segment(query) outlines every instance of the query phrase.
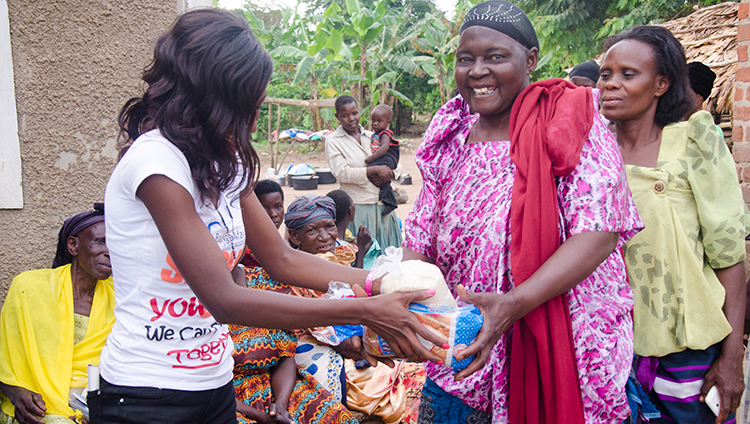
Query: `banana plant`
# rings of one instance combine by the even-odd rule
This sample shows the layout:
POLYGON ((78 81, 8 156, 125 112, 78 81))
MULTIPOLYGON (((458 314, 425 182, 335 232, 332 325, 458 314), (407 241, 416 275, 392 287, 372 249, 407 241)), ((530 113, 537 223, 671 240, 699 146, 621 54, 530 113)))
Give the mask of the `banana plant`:
POLYGON ((382 0, 375 3, 374 11, 360 5, 358 0, 346 0, 346 5, 347 13, 346 20, 345 33, 355 41, 349 47, 352 58, 359 58, 359 75, 357 92, 355 97, 361 106, 363 103, 363 82, 367 81, 368 59, 368 52, 370 45, 374 42, 384 29, 382 21, 387 11, 385 4, 382 0))

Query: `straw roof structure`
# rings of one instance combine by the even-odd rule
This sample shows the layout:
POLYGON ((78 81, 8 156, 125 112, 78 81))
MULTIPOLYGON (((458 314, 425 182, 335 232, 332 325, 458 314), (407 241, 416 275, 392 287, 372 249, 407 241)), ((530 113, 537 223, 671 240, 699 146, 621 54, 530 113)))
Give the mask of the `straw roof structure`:
POLYGON ((671 31, 684 47, 688 62, 699 61, 710 67, 717 75, 712 92, 708 100, 708 110, 715 114, 720 114, 733 111, 733 103, 735 75, 738 66, 737 45, 738 8, 740 4, 732 1, 702 8, 685 17, 660 24, 671 31))

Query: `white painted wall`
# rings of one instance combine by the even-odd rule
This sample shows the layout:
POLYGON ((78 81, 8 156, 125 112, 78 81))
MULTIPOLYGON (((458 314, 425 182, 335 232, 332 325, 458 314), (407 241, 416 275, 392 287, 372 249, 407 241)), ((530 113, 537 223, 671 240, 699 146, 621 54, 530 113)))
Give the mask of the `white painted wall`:
POLYGON ((0 0, 0 209, 23 209, 22 172, 15 95, 12 57, 11 50, 8 6, 6 0, 0 0))

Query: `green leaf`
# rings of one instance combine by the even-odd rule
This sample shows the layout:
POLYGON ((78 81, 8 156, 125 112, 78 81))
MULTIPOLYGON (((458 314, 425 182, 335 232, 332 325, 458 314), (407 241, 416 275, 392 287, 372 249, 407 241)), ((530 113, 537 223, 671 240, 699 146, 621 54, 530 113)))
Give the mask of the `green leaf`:
POLYGON ((315 44, 312 46, 314 50, 315 51, 310 54, 315 54, 321 51, 326 45, 329 41, 330 37, 327 33, 321 30, 317 33, 316 38, 315 44))
POLYGON ((352 16, 356 15, 360 13, 360 8, 359 1, 357 0, 346 0, 346 5, 347 13, 352 16))
POLYGON ((326 9, 324 13, 324 17, 334 17, 339 16, 342 10, 340 6, 335 2, 332 2, 330 6, 326 9))
POLYGON ((396 77, 397 73, 393 71, 389 71, 381 75, 376 79, 372 82, 371 86, 375 87, 386 81, 390 82, 396 77))
POLYGON ((338 54, 342 47, 343 41, 343 32, 334 28, 331 32, 330 42, 329 47, 331 51, 334 55, 338 54))
POLYGON ((400 92, 396 90, 392 89, 386 89, 387 92, 397 98, 400 102, 409 107, 413 107, 413 102, 407 96, 400 92))
POLYGON ((537 65, 537 69, 539 69, 545 66, 549 61, 552 58, 554 51, 550 51, 540 59, 539 60, 537 65))
POLYGON ((364 41, 366 45, 373 41, 381 32, 383 29, 383 25, 379 23, 375 23, 368 29, 365 35, 364 40, 364 41))
POLYGON ((294 84, 298 84, 305 80, 310 75, 310 71, 315 60, 309 56, 302 59, 297 65, 297 71, 295 75, 294 79, 292 83, 294 84))
POLYGON ((308 56, 310 55, 308 53, 297 48, 292 46, 283 45, 276 48, 269 53, 273 57, 296 57, 294 58, 308 56))
POLYGON ((394 55, 392 59, 393 63, 401 70, 408 73, 415 75, 419 73, 420 69, 419 65, 410 57, 405 55, 394 55))

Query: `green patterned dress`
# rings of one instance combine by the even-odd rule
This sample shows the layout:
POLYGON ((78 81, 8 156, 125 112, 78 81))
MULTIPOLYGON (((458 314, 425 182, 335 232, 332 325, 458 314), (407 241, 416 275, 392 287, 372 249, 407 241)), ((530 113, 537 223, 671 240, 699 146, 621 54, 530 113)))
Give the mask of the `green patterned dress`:
POLYGON ((629 276, 634 295, 635 354, 658 357, 687 349, 702 350, 719 342, 732 331, 722 309, 726 292, 713 271, 740 263, 745 257, 744 237, 747 233, 748 212, 743 199, 731 153, 723 140, 719 138, 711 116, 705 112, 698 112, 687 121, 664 127, 656 168, 626 165, 628 179, 638 211, 645 225, 644 229, 626 243, 625 252, 629 276))

